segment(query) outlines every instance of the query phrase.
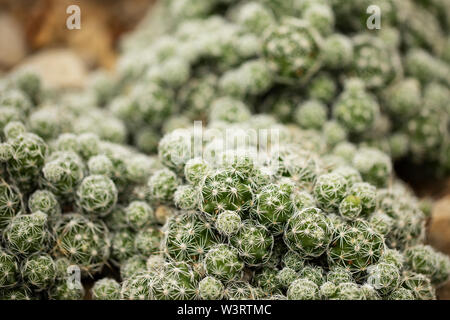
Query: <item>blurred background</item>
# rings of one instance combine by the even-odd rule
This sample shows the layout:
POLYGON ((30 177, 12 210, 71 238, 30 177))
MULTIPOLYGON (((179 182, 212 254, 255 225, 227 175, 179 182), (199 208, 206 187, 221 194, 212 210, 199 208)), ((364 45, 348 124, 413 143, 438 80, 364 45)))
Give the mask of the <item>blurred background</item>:
POLYGON ((156 0, 6 0, 0 0, 0 72, 6 72, 20 65, 33 63, 45 65, 49 63, 56 64, 62 68, 72 68, 69 73, 53 67, 51 71, 45 68, 47 72, 63 74, 71 79, 58 79, 56 74, 48 75, 52 81, 63 81, 62 85, 74 86, 81 85, 88 70, 100 67, 111 70, 115 64, 119 40, 122 35, 134 29, 156 0), (81 30, 67 30, 66 25, 66 20, 69 15, 66 12, 67 7, 74 4, 80 6, 81 12, 82 26, 81 30))
MULTIPOLYGON (((0 75, 31 64, 41 75, 46 86, 57 88, 75 88, 83 86, 90 71, 100 68, 113 71, 123 36, 136 28, 142 21, 151 19, 150 13, 157 0, 0 0, 0 75), (67 7, 73 3, 81 7, 82 30, 70 30, 66 29, 67 7)), ((450 255, 450 180, 436 181, 420 174, 416 177, 409 177, 407 181, 414 189, 419 197, 434 199, 433 214, 429 224, 428 242, 438 249, 450 255)), ((414 172, 415 168, 406 167, 399 163, 396 169, 400 177, 405 178, 408 172, 414 172)), ((450 299, 450 284, 440 289, 440 298, 450 299)))

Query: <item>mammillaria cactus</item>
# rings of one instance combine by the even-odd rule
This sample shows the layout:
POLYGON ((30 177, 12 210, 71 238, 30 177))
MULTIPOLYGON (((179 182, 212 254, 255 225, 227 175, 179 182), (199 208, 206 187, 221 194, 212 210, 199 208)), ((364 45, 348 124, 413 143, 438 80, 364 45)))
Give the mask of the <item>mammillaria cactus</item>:
POLYGON ((39 289, 44 289, 48 287, 52 284, 56 277, 56 265, 54 261, 50 256, 46 255, 38 255, 36 256, 32 256, 27 259, 22 267, 22 277, 31 285, 39 289))
POLYGON ((0 182, 0 227, 3 228, 8 225, 10 219, 19 214, 23 208, 23 200, 20 191, 13 186, 2 180, 0 182))
POLYGON ((313 281, 306 279, 297 279, 290 285, 288 289, 287 294, 288 299, 293 300, 316 300, 320 298, 319 292, 319 288, 313 281))
POLYGON ((199 294, 202 299, 209 300, 219 300, 223 298, 224 292, 224 285, 218 280, 213 277, 208 276, 208 277, 203 278, 199 283, 199 294))
POLYGON ((270 299, 377 300, 436 299, 436 289, 450 278, 450 258, 424 243, 429 211, 396 176, 394 162, 400 160, 428 166, 435 175, 450 173, 448 48, 444 47, 445 13, 432 16, 439 4, 396 0, 379 2, 384 14, 382 30, 366 30, 365 18, 368 1, 202 1, 172 0, 160 3, 164 15, 162 33, 154 35, 144 26, 125 41, 115 74, 93 74, 86 88, 75 92, 47 92, 33 72, 13 72, 0 81, 0 299, 82 299, 87 276, 97 279, 91 291, 93 299, 270 299), (416 17, 436 32, 425 31, 409 17, 416 17))
POLYGON ((120 296, 121 287, 119 283, 113 279, 105 278, 102 279, 97 281, 94 285, 92 289, 92 294, 94 299, 97 300, 117 300, 121 297, 120 296))
POLYGON ((113 181, 106 176, 100 175, 92 175, 85 178, 81 183, 77 191, 78 205, 88 213, 95 214, 102 216, 107 215, 113 208, 117 201, 117 190, 113 181))
POLYGON ((21 255, 28 255, 46 250, 53 239, 48 227, 48 216, 44 213, 39 211, 28 215, 21 215, 15 216, 4 230, 4 237, 7 247, 14 252, 21 255))
POLYGON ((65 214, 55 227, 56 241, 56 247, 59 252, 70 260, 78 264, 87 272, 94 272, 103 266, 109 256, 109 244, 108 231, 103 222, 93 221, 86 217, 80 214, 65 214))
POLYGON ((1 274, 0 281, 0 288, 13 287, 17 282, 17 278, 19 271, 18 263, 16 256, 2 249, 0 253, 0 276, 1 274))

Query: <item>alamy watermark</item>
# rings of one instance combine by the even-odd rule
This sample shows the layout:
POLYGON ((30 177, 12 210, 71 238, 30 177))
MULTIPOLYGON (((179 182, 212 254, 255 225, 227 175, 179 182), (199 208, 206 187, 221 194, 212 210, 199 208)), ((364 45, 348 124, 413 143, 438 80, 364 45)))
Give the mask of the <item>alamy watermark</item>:
POLYGON ((230 163, 237 158, 251 158, 257 163, 268 165, 275 169, 278 165, 280 141, 280 130, 277 128, 259 129, 249 128, 237 128, 232 126, 229 128, 204 128, 201 121, 194 121, 192 129, 179 129, 171 132, 172 138, 169 140, 174 142, 169 144, 165 147, 161 147, 173 164, 182 166, 189 160, 193 158, 201 158, 208 162, 219 166, 224 163, 230 163))
POLYGON ((375 5, 371 5, 367 7, 366 13, 371 15, 366 19, 366 25, 369 30, 377 30, 381 29, 381 9, 379 6, 375 5))
POLYGON ((69 15, 66 20, 66 25, 67 29, 72 30, 80 30, 81 28, 81 10, 79 6, 77 5, 71 5, 67 7, 66 12, 69 15))
POLYGON ((67 287, 71 290, 78 290, 82 289, 81 276, 81 271, 78 265, 71 265, 66 269, 67 275, 67 287))

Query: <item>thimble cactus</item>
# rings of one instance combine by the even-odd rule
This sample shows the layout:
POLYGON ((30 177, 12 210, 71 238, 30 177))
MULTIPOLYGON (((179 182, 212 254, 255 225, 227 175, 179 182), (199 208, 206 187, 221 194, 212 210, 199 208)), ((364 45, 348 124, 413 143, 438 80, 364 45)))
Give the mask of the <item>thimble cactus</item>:
POLYGON ((271 235, 267 228, 250 220, 244 220, 237 234, 230 239, 231 244, 236 248, 237 248, 240 256, 245 263, 249 265, 259 265, 265 263, 271 257, 274 240, 273 235, 271 235))
POLYGON ((44 251, 48 248, 52 239, 48 227, 48 216, 42 212, 38 211, 34 213, 26 215, 17 215, 12 219, 4 231, 4 238, 6 242, 7 248, 16 253, 22 255, 27 255, 44 251))
POLYGON ((30 284, 39 290, 42 290, 49 287, 55 280, 56 276, 56 266, 55 262, 49 255, 45 254, 35 255, 28 257, 21 269, 21 273, 23 278, 30 284))
POLYGON ((120 296, 121 287, 119 283, 113 279, 109 278, 104 278, 95 282, 94 286, 92 288, 92 296, 94 300, 117 300, 121 297, 120 296))
POLYGON ((346 179, 341 175, 336 173, 330 173, 319 176, 314 186, 314 195, 319 206, 326 211, 330 210, 332 211, 338 209, 341 202, 345 196, 348 188, 348 183, 346 179))
POLYGON ((55 193, 59 195, 70 195, 74 194, 75 190, 84 178, 84 166, 82 161, 76 153, 70 152, 58 152, 52 154, 48 157, 42 170, 44 178, 44 184, 55 193))
POLYGON ((13 254, 3 249, 0 249, 0 288, 5 288, 15 286, 18 281, 19 277, 19 268, 17 260, 17 257, 13 254))
POLYGON ((175 191, 179 184, 179 181, 175 173, 168 169, 162 169, 155 172, 148 180, 148 184, 150 195, 154 201, 161 202, 167 202, 172 200, 174 196, 175 191))
POLYGON ((1 178, 0 180, 0 227, 2 229, 8 225, 10 219, 22 212, 23 208, 22 197, 20 191, 15 187, 9 184, 1 178))
POLYGON ((200 297, 205 300, 219 300, 223 298, 224 292, 224 286, 221 281, 220 281, 213 277, 209 276, 204 278, 200 281, 198 286, 199 294, 200 297))
POLYGON ((224 211, 218 215, 216 220, 215 222, 215 226, 218 232, 224 235, 229 237, 232 236, 238 232, 241 225, 241 218, 239 214, 233 211, 224 211))
POLYGON ((293 282, 290 285, 287 292, 287 298, 290 300, 318 300, 320 297, 319 291, 319 287, 315 283, 310 280, 306 279, 298 279, 293 282))
MULTIPOLYGON (((28 71, 2 74, 0 81, 0 299, 188 299, 303 299, 362 300, 437 299, 436 288, 449 279, 450 258, 426 245, 426 221, 432 207, 417 199, 409 188, 393 172, 397 167, 410 168, 409 161, 429 174, 444 176, 450 172, 449 113, 448 40, 445 35, 445 9, 435 1, 422 5, 412 1, 378 1, 386 25, 380 30, 366 33, 366 1, 318 0, 287 1, 171 0, 159 4, 161 11, 153 11, 162 28, 155 33, 146 22, 123 41, 116 74, 93 73, 86 87, 71 92, 55 89, 48 95, 36 73, 28 71), (89 295, 83 296, 88 275, 96 279, 89 295)), ((409 182, 411 173, 404 169, 400 174, 409 182)))
POLYGON ((110 247, 109 232, 103 222, 91 220, 80 214, 65 214, 58 222, 55 227, 56 241, 56 249, 64 256, 74 263, 78 265, 85 271, 89 273, 94 273, 100 270, 106 262, 109 257, 110 252, 109 247, 110 247))
POLYGON ((143 201, 131 201, 125 209, 125 218, 128 225, 136 230, 138 230, 151 223, 154 219, 154 211, 150 205, 143 201))
POLYGON ((319 36, 315 30, 311 27, 307 21, 291 18, 283 20, 281 24, 271 27, 264 40, 264 54, 277 72, 283 77, 294 78, 306 77, 312 73, 316 67, 320 50, 318 44, 319 36))
POLYGON ((284 240, 287 246, 292 250, 296 251, 306 257, 317 257, 326 251, 327 247, 331 240, 332 232, 332 226, 326 215, 319 208, 306 208, 297 212, 288 220, 284 233, 284 240))
POLYGON ((118 193, 114 182, 106 176, 102 175, 91 175, 84 178, 77 190, 77 202, 81 209, 90 214, 102 216, 108 215, 117 202, 118 193))
POLYGON ((235 248, 228 246, 224 244, 219 244, 212 247, 205 256, 204 261, 204 268, 208 275, 212 276, 220 280, 229 281, 235 279, 240 279, 242 275, 242 271, 244 264, 240 260, 238 252, 235 248))
POLYGON ((45 190, 37 190, 32 194, 28 200, 28 207, 31 212, 35 212, 40 211, 48 215, 49 219, 51 220, 56 218, 60 215, 61 211, 61 207, 55 195, 51 191, 43 189, 45 190))

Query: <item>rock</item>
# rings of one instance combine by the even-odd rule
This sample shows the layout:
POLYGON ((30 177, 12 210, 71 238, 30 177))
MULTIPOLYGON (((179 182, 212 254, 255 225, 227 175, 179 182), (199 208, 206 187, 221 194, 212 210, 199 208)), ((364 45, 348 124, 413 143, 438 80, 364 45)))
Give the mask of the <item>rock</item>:
POLYGON ((430 244, 438 250, 450 255, 450 193, 436 202, 433 209, 432 217, 431 222, 429 228, 429 235, 428 235, 430 244))
POLYGON ((450 281, 447 281, 443 286, 437 289, 437 296, 439 300, 450 300, 450 281))
POLYGON ((26 44, 25 40, 24 33, 21 26, 14 18, 7 14, 0 14, 0 67, 7 68, 12 67, 19 62, 25 57, 26 53, 26 44))
POLYGON ((29 57, 25 60, 16 68, 17 70, 28 69, 38 73, 41 77, 44 88, 51 89, 58 89, 81 88, 87 79, 88 71, 82 59, 72 51, 67 49, 51 49, 41 51, 36 54, 29 57))

